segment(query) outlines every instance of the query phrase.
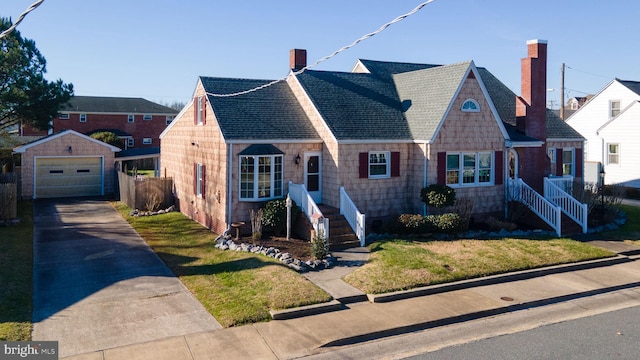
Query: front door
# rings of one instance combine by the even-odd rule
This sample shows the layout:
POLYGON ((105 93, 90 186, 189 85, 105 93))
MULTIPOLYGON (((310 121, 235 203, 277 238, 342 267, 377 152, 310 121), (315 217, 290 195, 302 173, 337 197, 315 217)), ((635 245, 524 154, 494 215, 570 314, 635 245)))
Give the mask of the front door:
POLYGON ((305 168, 304 179, 304 184, 307 190, 315 202, 319 205, 322 201, 322 179, 321 175, 322 161, 322 156, 321 152, 304 152, 304 159, 305 168))

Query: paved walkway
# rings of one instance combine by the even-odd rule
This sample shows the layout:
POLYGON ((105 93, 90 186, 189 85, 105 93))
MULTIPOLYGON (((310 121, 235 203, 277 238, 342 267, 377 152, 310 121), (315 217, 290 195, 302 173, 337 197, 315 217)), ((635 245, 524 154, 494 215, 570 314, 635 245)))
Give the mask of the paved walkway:
POLYGON ((60 357, 118 347, 222 328, 109 203, 105 201, 37 200, 34 204, 34 285, 33 340, 58 340, 60 357))

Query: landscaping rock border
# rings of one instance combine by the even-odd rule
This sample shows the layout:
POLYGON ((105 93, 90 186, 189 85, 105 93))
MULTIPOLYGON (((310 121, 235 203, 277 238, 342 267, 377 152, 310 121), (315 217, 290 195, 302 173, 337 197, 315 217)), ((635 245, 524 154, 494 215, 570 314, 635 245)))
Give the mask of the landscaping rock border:
POLYGON ((175 211, 175 205, 172 205, 166 209, 161 209, 157 211, 142 211, 138 209, 132 210, 130 211, 129 215, 132 216, 136 217, 143 216, 151 216, 158 215, 175 211))
POLYGON ((219 237, 216 241, 215 249, 216 248, 223 250, 240 251, 252 253, 257 253, 271 257, 279 261, 285 265, 299 272, 317 271, 333 267, 335 264, 335 258, 330 255, 322 260, 310 260, 304 261, 299 259, 293 258, 291 254, 287 252, 282 252, 278 249, 274 247, 267 247, 245 243, 236 243, 229 237, 219 237))

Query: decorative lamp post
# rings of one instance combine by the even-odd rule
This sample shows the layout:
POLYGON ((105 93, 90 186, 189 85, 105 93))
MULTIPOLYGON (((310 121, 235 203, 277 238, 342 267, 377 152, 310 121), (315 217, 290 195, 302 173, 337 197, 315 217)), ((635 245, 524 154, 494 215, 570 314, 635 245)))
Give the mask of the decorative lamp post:
POLYGON ((291 222, 291 213, 292 201, 288 193, 286 199, 287 219, 287 227, 286 238, 287 242, 290 238, 291 222))
POLYGON ((599 173, 600 186, 601 200, 601 220, 604 221, 604 214, 605 210, 604 203, 604 198, 605 174, 604 167, 602 166, 599 173))

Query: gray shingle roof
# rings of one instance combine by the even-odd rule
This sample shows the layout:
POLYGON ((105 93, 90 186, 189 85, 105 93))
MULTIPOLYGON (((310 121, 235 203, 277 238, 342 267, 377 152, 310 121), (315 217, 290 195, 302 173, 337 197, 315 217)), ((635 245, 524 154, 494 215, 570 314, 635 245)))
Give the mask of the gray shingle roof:
POLYGON ((640 82, 616 79, 620 83, 636 93, 636 94, 640 95, 640 82))
POLYGON ((386 80, 391 80, 393 74, 397 74, 426 69, 442 65, 397 62, 389 62, 372 60, 360 59, 359 62, 363 64, 371 74, 386 80))
POLYGON ((411 133, 407 123, 402 114, 402 106, 394 87, 392 83, 370 74, 323 71, 314 71, 308 70, 296 76, 299 82, 305 90, 335 136, 339 140, 408 140, 412 139, 411 133))
POLYGON ((392 77, 405 110, 405 114, 413 139, 424 140, 432 140, 450 105, 455 94, 463 80, 472 62, 466 62, 458 64, 434 67, 393 75, 392 77))
MULTIPOLYGON (((320 140, 319 136, 290 89, 288 83, 281 82, 264 89, 244 95, 232 97, 220 97, 208 96, 208 100, 212 107, 225 140, 320 140)), ((235 79, 226 78, 200 77, 204 89, 209 93, 233 93, 253 88, 271 82, 270 80, 235 79)))
POLYGON ((130 114, 134 113, 153 114, 178 114, 177 110, 140 98, 112 97, 78 96, 73 96, 66 106, 61 107, 61 112, 101 113, 125 113, 130 114))

